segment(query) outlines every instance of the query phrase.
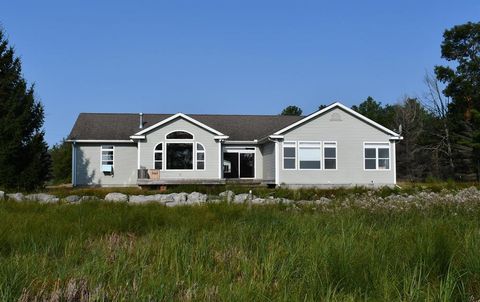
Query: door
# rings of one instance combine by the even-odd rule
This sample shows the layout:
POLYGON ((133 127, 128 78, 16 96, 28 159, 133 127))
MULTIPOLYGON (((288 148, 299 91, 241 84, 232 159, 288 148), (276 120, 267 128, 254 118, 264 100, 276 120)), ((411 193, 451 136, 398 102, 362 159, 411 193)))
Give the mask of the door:
POLYGON ((224 152, 224 178, 255 178, 255 154, 251 152, 224 152))

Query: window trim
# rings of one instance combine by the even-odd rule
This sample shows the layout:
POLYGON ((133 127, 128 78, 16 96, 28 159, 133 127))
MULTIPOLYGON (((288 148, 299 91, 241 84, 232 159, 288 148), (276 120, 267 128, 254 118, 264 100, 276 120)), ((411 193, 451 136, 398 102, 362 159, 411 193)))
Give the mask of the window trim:
POLYGON ((166 160, 165 155, 165 146, 164 142, 160 142, 156 144, 153 149, 153 169, 155 169, 155 165, 156 161, 155 156, 156 153, 162 153, 162 169, 156 169, 161 171, 165 170, 165 164, 166 160), (159 145, 162 144, 162 150, 160 151, 156 150, 157 146, 159 145))
POLYGON ((337 171, 338 169, 338 146, 337 141, 323 141, 322 147, 323 153, 323 170, 328 171, 337 171), (325 148, 332 148, 331 144, 334 144, 335 150, 335 169, 327 169, 326 167, 325 160, 328 159, 334 159, 330 157, 327 158, 325 155, 325 148), (327 147, 326 145, 327 143, 327 147))
POLYGON ((113 172, 115 169, 115 146, 113 145, 101 145, 100 148, 100 169, 101 173, 106 173, 108 172, 103 172, 103 167, 102 169, 103 163, 103 152, 106 151, 112 151, 112 172, 108 174, 113 174, 113 172), (112 146, 110 147, 112 148, 106 149, 103 148, 108 146, 112 146))
MULTIPOLYGON (((297 160, 298 156, 297 141, 286 141, 282 142, 282 169, 285 170, 297 170, 297 160), (293 147, 295 151, 295 157, 287 157, 287 159, 294 159, 294 163, 295 167, 293 168, 285 168, 284 161, 285 163, 285 147, 286 149, 285 143, 289 144, 287 143, 293 144, 293 147)), ((291 146, 287 146, 287 148, 292 148, 291 146)))
POLYGON ((391 144, 390 142, 380 141, 382 142, 376 141, 378 142, 372 141, 363 142, 362 156, 363 158, 363 170, 368 172, 375 171, 373 172, 391 171, 392 167, 392 151, 391 144), (388 147, 389 153, 389 168, 387 169, 379 169, 378 166, 379 157, 378 156, 378 151, 379 147, 381 149, 387 149, 388 147), (376 168, 374 169, 366 169, 365 164, 365 160, 367 159, 365 156, 365 150, 367 147, 367 145, 371 145, 368 147, 371 149, 375 149, 376 154, 375 161, 376 168))
POLYGON ((177 129, 172 131, 171 131, 165 134, 165 140, 180 141, 182 140, 191 141, 195 139, 195 135, 191 132, 186 130, 177 129), (171 138, 167 138, 167 136, 175 132, 184 132, 189 134, 192 135, 192 138, 185 138, 179 139, 171 138))
POLYGON ((258 148, 257 146, 239 147, 233 147, 227 146, 229 147, 223 147, 222 157, 223 157, 223 153, 237 153, 238 157, 239 175, 238 179, 257 179, 257 158, 258 148), (254 156, 254 177, 240 177, 240 154, 243 154, 253 154, 254 156))
POLYGON ((199 142, 195 142, 195 169, 199 171, 202 171, 206 170, 206 150, 204 145, 203 144, 199 142), (203 169, 198 169, 198 161, 199 163, 198 157, 198 153, 203 153, 203 160, 201 160, 199 161, 203 162, 203 169), (198 145, 201 145, 203 148, 203 150, 198 151, 198 145))
POLYGON ((319 171, 324 170, 323 167, 323 145, 322 141, 298 141, 297 144, 297 162, 298 170, 313 171, 319 171), (312 143, 319 144, 320 156, 320 160, 319 158, 320 164, 320 168, 318 169, 314 168, 310 169, 301 168, 300 165, 300 155, 299 157, 300 152, 299 152, 301 147, 300 146, 301 143, 312 143))

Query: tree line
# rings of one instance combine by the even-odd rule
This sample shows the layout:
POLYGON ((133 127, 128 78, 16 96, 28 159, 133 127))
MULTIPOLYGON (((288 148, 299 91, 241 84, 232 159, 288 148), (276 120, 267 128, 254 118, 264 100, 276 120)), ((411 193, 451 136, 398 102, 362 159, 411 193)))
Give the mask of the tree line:
MULTIPOLYGON (((399 179, 415 181, 431 178, 470 181, 480 181, 480 23, 469 22, 444 31, 441 47, 441 57, 449 62, 448 66, 436 66, 431 74, 425 76, 425 94, 421 97, 405 97, 402 101, 395 104, 383 104, 371 97, 351 108, 388 128, 401 133, 404 138, 397 146, 397 174, 399 179)), ((34 85, 28 85, 22 74, 21 62, 8 42, 2 29, 0 29, 0 189, 15 189, 32 190, 44 186, 47 182, 56 183, 65 183, 71 180, 71 146, 64 140, 49 149, 44 137, 44 107, 35 95, 34 85)), ((296 106, 289 106, 280 113, 286 115, 302 115, 302 110, 296 106)), ((319 109, 326 107, 322 104, 319 109)))

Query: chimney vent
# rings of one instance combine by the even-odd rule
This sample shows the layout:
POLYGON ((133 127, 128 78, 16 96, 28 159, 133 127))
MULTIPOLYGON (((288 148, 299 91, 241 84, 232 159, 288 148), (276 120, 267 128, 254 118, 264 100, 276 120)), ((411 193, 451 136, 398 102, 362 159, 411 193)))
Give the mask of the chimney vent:
POLYGON ((139 129, 143 129, 144 122, 143 121, 143 113, 139 113, 140 122, 139 125, 139 129))

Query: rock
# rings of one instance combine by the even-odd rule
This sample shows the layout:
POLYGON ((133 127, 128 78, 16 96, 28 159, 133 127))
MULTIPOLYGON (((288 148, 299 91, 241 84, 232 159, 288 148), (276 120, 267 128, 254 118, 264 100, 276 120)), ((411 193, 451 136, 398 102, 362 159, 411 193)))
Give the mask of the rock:
POLYGON ((187 202, 188 197, 189 195, 187 193, 183 192, 179 193, 173 193, 171 194, 174 201, 175 202, 183 203, 187 202))
POLYGON ((173 201, 171 202, 167 202, 165 205, 168 207, 173 207, 177 206, 182 205, 182 204, 178 202, 173 201))
POLYGON ((188 204, 201 203, 203 203, 207 201, 208 197, 206 194, 204 194, 197 192, 193 192, 189 194, 187 200, 188 204))
POLYGON ((155 198, 155 201, 162 203, 174 202, 174 196, 171 194, 157 194, 152 196, 155 198))
POLYGON ((322 197, 318 200, 315 200, 314 203, 318 205, 326 205, 330 203, 331 203, 332 200, 328 198, 324 197, 322 197))
POLYGON ((112 192, 114 193, 109 193, 105 196, 104 200, 106 201, 117 202, 127 202, 128 200, 128 195, 122 193, 118 193, 112 192))
POLYGON ((266 204, 266 200, 262 198, 255 198, 252 200, 252 204, 266 204))
POLYGON ((24 199, 24 195, 21 193, 15 193, 11 194, 7 194, 7 197, 12 200, 19 202, 19 201, 23 201, 24 199))
POLYGON ((155 195, 130 195, 129 200, 130 203, 145 203, 158 201, 155 199, 155 195))
POLYGON ((39 193, 35 194, 30 194, 25 196, 24 199, 31 201, 37 201, 43 203, 55 203, 59 201, 59 200, 60 199, 53 195, 44 193, 39 193))
POLYGON ((94 196, 82 196, 79 201, 81 202, 92 201, 98 201, 99 199, 98 197, 94 196))
POLYGON ((69 195, 71 196, 67 196, 65 199, 65 201, 66 201, 70 203, 74 203, 80 201, 80 196, 76 195, 69 195))
MULTIPOLYGON (((244 194, 238 194, 234 196, 234 198, 233 202, 236 203, 243 203, 247 201, 250 197, 250 194, 246 193, 242 193, 244 194)), ((256 198, 252 196, 252 200, 254 198, 256 198)))
POLYGON ((227 190, 228 191, 221 192, 219 195, 222 199, 227 201, 229 203, 233 202, 235 197, 235 193, 233 191, 227 190))
POLYGON ((4 191, 0 191, 0 201, 5 199, 5 192, 4 191))

